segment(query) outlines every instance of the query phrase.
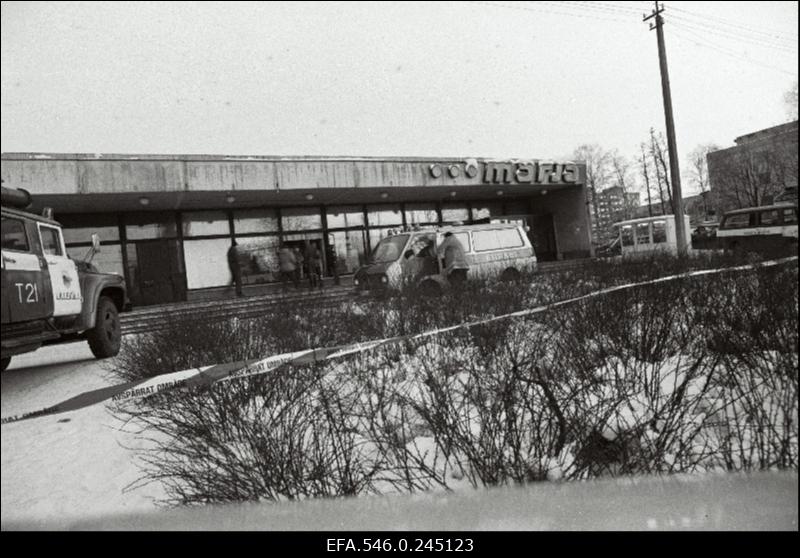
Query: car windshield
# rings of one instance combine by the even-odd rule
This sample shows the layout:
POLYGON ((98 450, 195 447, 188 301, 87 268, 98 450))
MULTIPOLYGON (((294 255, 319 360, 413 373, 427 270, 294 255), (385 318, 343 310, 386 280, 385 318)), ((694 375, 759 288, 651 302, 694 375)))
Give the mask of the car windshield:
POLYGON ((382 239, 372 252, 371 263, 383 263, 394 262, 399 258, 410 235, 395 235, 382 239))

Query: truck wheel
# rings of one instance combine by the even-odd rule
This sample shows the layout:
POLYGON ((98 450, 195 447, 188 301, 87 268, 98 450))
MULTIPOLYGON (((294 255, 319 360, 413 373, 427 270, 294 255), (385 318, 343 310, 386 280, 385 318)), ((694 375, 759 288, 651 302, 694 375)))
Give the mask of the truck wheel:
POLYGON ((10 363, 11 359, 11 357, 7 357, 0 359, 0 364, 2 367, 0 371, 5 371, 8 367, 10 363))
POLYGON ((121 342, 121 327, 117 308, 112 300, 105 296, 101 296, 98 301, 96 313, 96 320, 94 328, 88 332, 87 338, 91 350, 94 356, 99 359, 114 356, 118 354, 121 342))

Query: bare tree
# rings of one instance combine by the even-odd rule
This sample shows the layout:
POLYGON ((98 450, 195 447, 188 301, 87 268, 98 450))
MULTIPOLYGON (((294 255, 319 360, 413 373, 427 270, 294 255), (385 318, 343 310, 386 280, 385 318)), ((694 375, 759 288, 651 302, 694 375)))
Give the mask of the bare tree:
POLYGON ((715 157, 710 173, 714 180, 715 201, 722 210, 762 205, 769 202, 772 197, 797 184, 798 164, 797 141, 781 136, 776 136, 756 142, 741 144, 729 150, 725 150, 715 157))
POLYGON ((597 194, 607 183, 611 175, 609 161, 609 153, 597 144, 584 144, 575 149, 573 153, 573 159, 584 161, 586 165, 586 185, 589 191, 591 198, 593 227, 593 235, 596 239, 597 231, 596 224, 599 219, 599 214, 597 202, 597 194))
POLYGON ((689 177, 690 181, 697 189, 700 193, 703 204, 704 215, 707 217, 709 213, 708 200, 710 193, 710 183, 708 174, 707 157, 707 153, 721 149, 715 144, 710 143, 698 145, 689 155, 689 177))
POLYGON ((645 184, 644 184, 647 197, 648 214, 652 217, 652 207, 651 188, 648 169, 647 164, 647 160, 645 152, 645 144, 641 142, 640 146, 641 152, 641 157, 639 161, 641 166, 642 175, 644 179, 645 184))
POLYGON ((798 83, 796 80, 793 85, 784 95, 784 99, 785 107, 789 121, 798 120, 798 83))
POLYGON ((610 165, 616 185, 622 189, 623 195, 623 205, 621 213, 617 218, 625 219, 632 218, 637 205, 630 200, 634 199, 630 195, 637 189, 635 180, 631 174, 631 164, 627 157, 621 154, 615 149, 610 155, 610 165))
POLYGON ((652 127, 650 133, 651 142, 650 145, 651 153, 656 169, 656 175, 661 206, 663 214, 666 214, 665 203, 665 199, 669 201, 670 213, 674 213, 674 209, 671 188, 670 178, 669 156, 667 152, 666 141, 662 133, 656 134, 652 127), (666 199, 663 191, 666 191, 666 199))

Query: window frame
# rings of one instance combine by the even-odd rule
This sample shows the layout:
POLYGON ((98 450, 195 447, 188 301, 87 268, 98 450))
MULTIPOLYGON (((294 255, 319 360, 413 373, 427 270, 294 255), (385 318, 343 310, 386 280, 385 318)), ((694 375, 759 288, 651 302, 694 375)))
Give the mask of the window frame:
POLYGON ((13 216, 7 216, 3 215, 2 220, 5 220, 17 222, 21 224, 26 246, 25 250, 21 250, 12 248, 2 247, 2 250, 12 252, 29 254, 33 253, 31 249, 32 244, 29 236, 25 220, 21 218, 13 216))

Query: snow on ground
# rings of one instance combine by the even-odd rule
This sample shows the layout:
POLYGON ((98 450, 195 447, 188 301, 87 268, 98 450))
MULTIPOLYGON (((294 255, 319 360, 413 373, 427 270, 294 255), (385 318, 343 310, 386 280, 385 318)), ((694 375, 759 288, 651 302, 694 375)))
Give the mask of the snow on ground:
MULTIPOLYGON (((154 509, 153 498, 163 497, 163 489, 155 484, 124 493, 124 488, 139 477, 133 449, 143 447, 143 442, 131 434, 120 431, 121 423, 110 415, 102 403, 80 410, 2 425, 2 523, 25 521, 32 525, 65 517, 101 516, 107 513, 134 512, 154 509)), ((105 369, 103 362, 94 360, 85 342, 47 348, 13 359, 11 368, 2 375, 2 417, 35 410, 55 404, 80 393, 118 383, 105 369)))

